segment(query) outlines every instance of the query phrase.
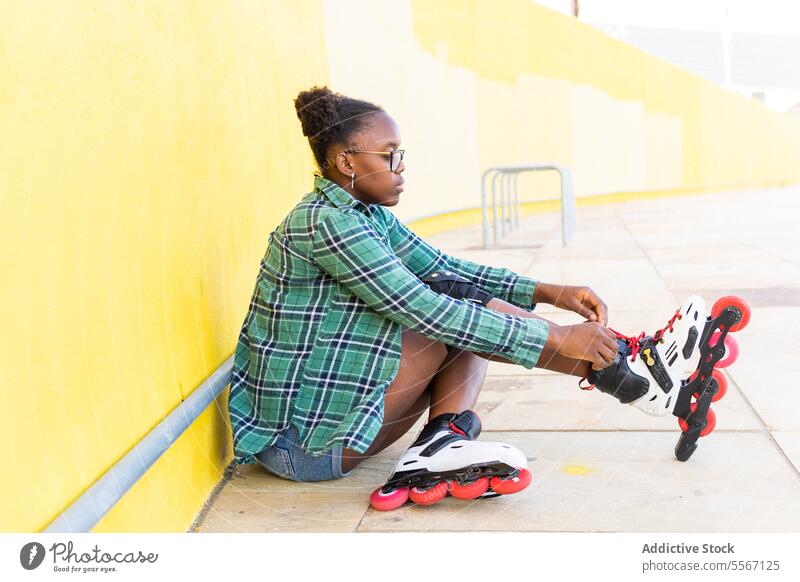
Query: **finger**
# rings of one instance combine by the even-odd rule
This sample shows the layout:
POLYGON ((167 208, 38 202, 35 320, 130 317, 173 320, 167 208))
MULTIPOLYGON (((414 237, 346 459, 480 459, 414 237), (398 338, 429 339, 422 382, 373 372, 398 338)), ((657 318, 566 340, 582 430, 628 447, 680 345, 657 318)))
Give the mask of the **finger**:
POLYGON ((603 345, 609 350, 616 354, 618 351, 618 344, 615 338, 611 338, 605 337, 603 341, 603 345))
POLYGON ((586 289, 586 296, 581 300, 589 306, 595 315, 595 320, 601 322, 605 325, 607 322, 607 307, 600 297, 591 289, 586 289))
POLYGON ((602 351, 598 351, 596 358, 596 366, 599 367, 595 369, 602 369, 608 367, 613 361, 613 359, 609 361, 605 354, 606 353, 602 351))
POLYGON ((607 322, 607 309, 605 305, 600 298, 593 294, 589 299, 592 312, 596 321, 603 323, 604 326, 607 322))
POLYGON ((591 309, 582 303, 578 302, 573 310, 581 316, 585 318, 590 321, 596 321, 597 317, 596 313, 591 309))

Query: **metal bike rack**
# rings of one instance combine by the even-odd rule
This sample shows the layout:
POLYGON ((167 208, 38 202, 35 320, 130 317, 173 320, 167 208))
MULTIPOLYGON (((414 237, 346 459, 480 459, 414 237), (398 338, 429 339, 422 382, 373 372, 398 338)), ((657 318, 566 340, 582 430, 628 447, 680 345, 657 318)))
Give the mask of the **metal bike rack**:
POLYGON ((520 164, 516 165, 494 166, 484 171, 481 178, 482 215, 483 219, 483 248, 489 248, 488 233, 489 225, 487 195, 487 179, 491 174, 491 198, 493 237, 492 245, 497 245, 498 229, 501 235, 505 235, 507 226, 509 231, 515 227, 519 227, 519 194, 517 186, 519 174, 525 172, 544 171, 553 170, 559 172, 561 184, 562 243, 565 247, 574 230, 575 220, 575 203, 571 170, 564 166, 555 164, 520 164), (498 222, 498 179, 500 198, 500 219, 498 222))

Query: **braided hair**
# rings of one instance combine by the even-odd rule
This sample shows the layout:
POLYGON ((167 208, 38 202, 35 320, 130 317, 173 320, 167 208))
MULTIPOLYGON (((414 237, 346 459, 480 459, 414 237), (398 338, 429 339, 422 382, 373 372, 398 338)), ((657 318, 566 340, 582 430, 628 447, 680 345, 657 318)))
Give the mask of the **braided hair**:
POLYGON ((351 138, 366 126, 368 114, 385 111, 380 107, 369 102, 352 98, 333 92, 326 87, 315 86, 299 93, 294 101, 297 116, 301 122, 303 135, 307 136, 316 161, 324 176, 328 167, 326 159, 328 147, 332 144, 347 144, 351 138))

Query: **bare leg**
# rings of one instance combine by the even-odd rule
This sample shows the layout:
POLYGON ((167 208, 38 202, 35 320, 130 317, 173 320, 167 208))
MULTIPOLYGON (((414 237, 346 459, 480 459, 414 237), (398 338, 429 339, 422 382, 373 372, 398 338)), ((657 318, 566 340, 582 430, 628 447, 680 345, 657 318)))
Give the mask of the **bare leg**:
MULTIPOLYGON (((474 353, 436 342, 406 328, 403 334, 403 347, 400 370, 386 393, 384 405, 384 423, 371 445, 363 455, 345 447, 342 453, 342 470, 347 473, 365 459, 383 450, 408 432, 430 404, 428 420, 449 412, 457 413, 474 408, 484 381, 489 360, 515 363, 494 354, 474 353)), ((587 376, 591 362, 567 358, 552 350, 543 350, 536 367, 582 377, 587 376)), ((497 298, 493 298, 486 307, 517 316, 548 320, 497 298)))
POLYGON ((404 345, 400 372, 387 391, 384 407, 384 424, 365 454, 360 454, 346 448, 342 451, 342 469, 345 473, 367 458, 381 451, 407 433, 422 414, 429 407, 428 420, 442 414, 450 412, 457 413, 474 407, 485 378, 488 361, 473 353, 455 348, 430 340, 407 329, 403 337, 404 345), (409 404, 412 397, 418 398, 409 404), (404 366, 403 357, 407 362, 404 366))
POLYGON ((386 390, 384 404, 384 420, 383 425, 368 449, 362 454, 348 448, 342 448, 342 472, 349 471, 362 461, 381 450, 396 440, 409 429, 424 410, 423 403, 427 407, 428 398, 421 400, 423 393, 427 390, 431 380, 448 354, 446 345, 429 339, 407 328, 402 335, 402 350, 400 368, 394 380, 386 390), (389 440, 390 435, 394 440, 389 440))
MULTIPOLYGON (((587 376, 591 366, 591 362, 584 360, 578 360, 562 356, 552 349, 544 349, 541 354, 536 367, 576 376, 583 378, 587 376)), ((540 319, 544 321, 552 322, 529 311, 516 306, 498 298, 492 298, 485 307, 520 317, 540 319)), ((474 352, 479 356, 488 360, 499 361, 504 363, 515 364, 511 360, 492 354, 474 352)))
POLYGON ((431 398, 431 404, 428 420, 446 413, 457 413, 473 409, 476 403, 485 378, 488 366, 488 361, 477 354, 450 346, 447 356, 430 384, 431 398))

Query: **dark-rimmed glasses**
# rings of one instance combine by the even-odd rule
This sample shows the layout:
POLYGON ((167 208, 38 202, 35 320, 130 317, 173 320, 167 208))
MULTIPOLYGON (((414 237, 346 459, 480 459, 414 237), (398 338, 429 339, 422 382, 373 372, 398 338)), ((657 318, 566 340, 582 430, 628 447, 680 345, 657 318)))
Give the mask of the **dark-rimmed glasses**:
POLYGON ((391 172, 396 172, 399 168, 400 163, 403 159, 405 149, 400 149, 398 150, 393 150, 388 152, 382 151, 351 150, 343 150, 347 153, 357 154, 360 153, 368 153, 381 155, 389 158, 389 167, 391 172))

